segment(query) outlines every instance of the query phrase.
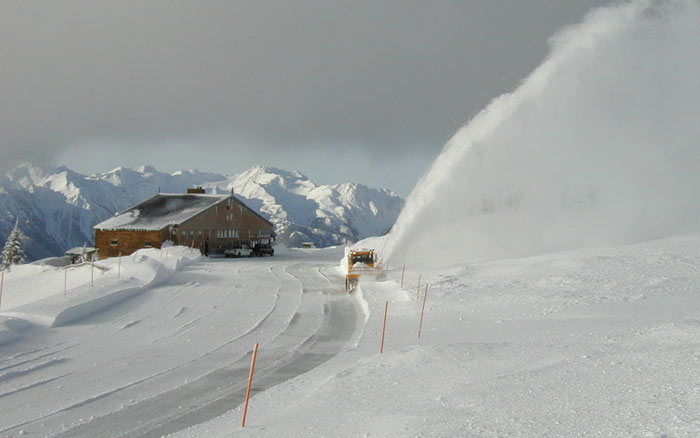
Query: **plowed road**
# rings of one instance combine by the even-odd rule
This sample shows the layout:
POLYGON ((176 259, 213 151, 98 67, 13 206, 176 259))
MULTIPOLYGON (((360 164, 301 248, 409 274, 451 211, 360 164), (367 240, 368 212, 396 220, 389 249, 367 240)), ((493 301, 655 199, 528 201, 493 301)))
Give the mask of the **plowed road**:
POLYGON ((332 357, 359 336, 362 323, 361 311, 355 299, 344 292, 342 277, 335 268, 338 256, 282 256, 260 259, 220 259, 196 263, 175 274, 168 282, 94 315, 64 327, 31 329, 18 341, 0 346, 0 436, 68 436, 72 437, 121 436, 161 436, 213 418, 241 404, 244 400, 252 348, 257 341, 261 343, 253 392, 263 390, 309 370, 332 357))

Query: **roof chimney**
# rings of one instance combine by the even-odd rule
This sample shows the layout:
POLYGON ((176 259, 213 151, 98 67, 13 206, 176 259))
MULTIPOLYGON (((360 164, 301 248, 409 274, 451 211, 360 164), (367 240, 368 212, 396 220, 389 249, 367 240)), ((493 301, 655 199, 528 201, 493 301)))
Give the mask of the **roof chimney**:
POLYGON ((188 194, 206 194, 205 189, 200 186, 199 187, 193 188, 188 188, 187 191, 188 194))

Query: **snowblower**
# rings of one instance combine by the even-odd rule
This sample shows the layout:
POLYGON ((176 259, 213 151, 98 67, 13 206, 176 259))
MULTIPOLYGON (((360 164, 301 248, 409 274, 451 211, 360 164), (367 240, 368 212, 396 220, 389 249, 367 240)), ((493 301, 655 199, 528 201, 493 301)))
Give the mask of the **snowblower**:
POLYGON ((377 263, 374 249, 351 249, 348 255, 348 272, 346 276, 346 290, 352 292, 356 287, 359 281, 360 275, 378 275, 381 271, 380 263, 377 263))

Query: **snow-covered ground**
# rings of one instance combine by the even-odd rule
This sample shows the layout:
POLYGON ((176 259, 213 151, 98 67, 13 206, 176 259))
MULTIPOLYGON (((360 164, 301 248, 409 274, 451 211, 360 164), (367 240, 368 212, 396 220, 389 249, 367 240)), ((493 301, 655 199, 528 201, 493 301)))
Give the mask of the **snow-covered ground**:
MULTIPOLYGON (((89 265, 69 269, 68 293, 63 297, 63 269, 35 266, 16 267, 6 278, 0 321, 0 436, 156 436, 176 432, 178 437, 235 436, 651 436, 695 437, 700 435, 700 236, 692 235, 627 246, 580 250, 442 268, 406 267, 404 288, 400 288, 402 267, 392 266, 384 278, 364 278, 354 295, 344 293, 340 264, 343 250, 279 250, 275 258, 206 260, 184 248, 150 249, 122 259, 119 280, 117 260, 100 261, 91 287, 89 265), (240 427, 251 349, 256 341, 261 344, 246 428, 240 427), (385 353, 379 354, 384 306, 389 301, 385 353), (426 281, 429 285, 422 338, 417 336, 426 281)), ((360 245, 381 248, 381 238, 360 245)))
POLYGON ((603 436, 700 437, 700 236, 686 236, 621 247, 579 250, 524 258, 475 263, 458 267, 431 269, 407 265, 404 287, 400 288, 401 267, 393 267, 383 280, 363 279, 360 292, 371 311, 358 347, 344 352, 314 370, 253 397, 245 429, 240 429, 241 406, 221 417, 176 435, 184 437, 225 436, 552 436, 603 436), (424 286, 418 290, 418 274, 429 283, 422 339, 417 337, 424 286), (384 354, 379 354, 385 301, 389 306, 384 354))
POLYGON ((58 268, 47 265, 33 264, 13 266, 11 271, 5 274, 4 294, 0 308, 0 321, 9 317, 20 318, 39 325, 51 326, 63 324, 101 310, 105 307, 158 284, 187 264, 200 258, 199 251, 183 247, 170 247, 162 250, 156 249, 143 249, 128 257, 116 258, 58 268))
POLYGON ((111 259, 95 264, 101 267, 91 286, 91 265, 68 269, 69 287, 64 298, 64 269, 32 266, 16 267, 6 277, 0 323, 0 436, 160 436, 210 419, 241 404, 245 389, 251 350, 256 341, 261 344, 256 391, 274 385, 314 367, 357 342, 364 318, 357 298, 346 295, 337 263, 343 248, 308 252, 279 249, 275 258, 253 259, 204 259, 187 248, 173 247, 162 250, 143 250, 121 260, 111 259))

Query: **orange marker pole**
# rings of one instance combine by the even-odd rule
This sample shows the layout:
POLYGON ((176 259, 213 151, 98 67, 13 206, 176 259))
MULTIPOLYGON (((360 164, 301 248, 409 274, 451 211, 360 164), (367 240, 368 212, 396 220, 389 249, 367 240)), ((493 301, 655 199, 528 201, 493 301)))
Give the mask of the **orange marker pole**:
POLYGON ((417 289, 417 299, 419 299, 419 295, 421 284, 421 278, 422 274, 419 274, 418 284, 417 289))
POLYGON ((425 307, 427 296, 428 284, 426 284, 425 289, 424 298, 423 302, 422 307, 420 322, 418 336, 419 340, 421 337, 423 320, 425 307))
POLYGON ((2 299, 2 295, 4 286, 4 271, 0 273, 0 309, 1 307, 2 299))
POLYGON ((404 280, 405 268, 405 264, 403 264, 402 273, 401 282, 401 286, 399 287, 403 288, 404 280))
POLYGON ((243 418, 242 423, 242 427, 245 427, 245 425, 247 414, 248 406, 252 385, 253 378, 259 343, 256 343, 254 349, 251 366, 247 391, 245 405, 243 418))
POLYGON ((388 309, 388 300, 385 304, 385 311, 383 327, 382 333, 382 337, 380 350, 380 354, 383 354, 385 335, 386 325, 388 309))

